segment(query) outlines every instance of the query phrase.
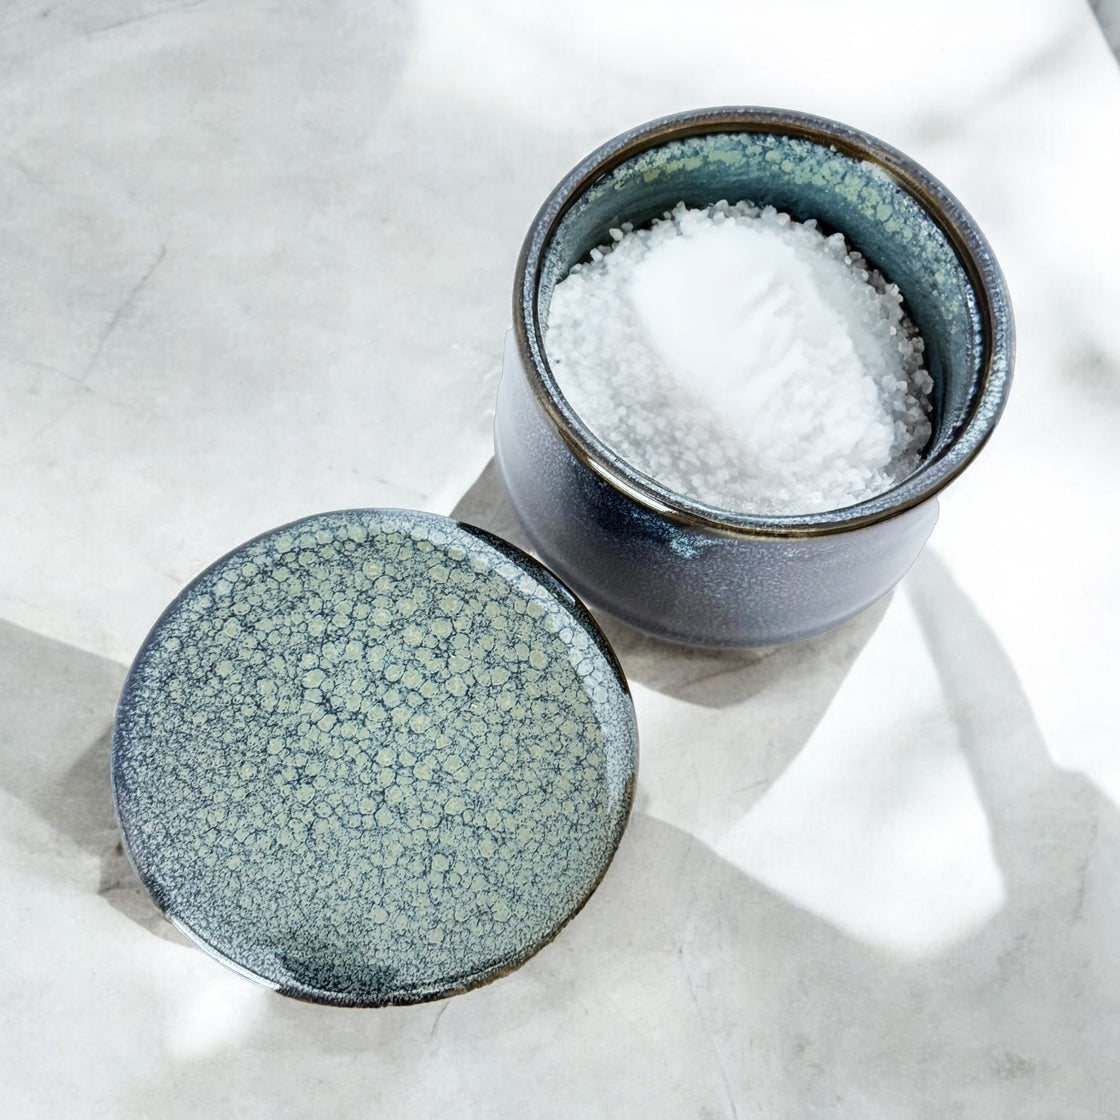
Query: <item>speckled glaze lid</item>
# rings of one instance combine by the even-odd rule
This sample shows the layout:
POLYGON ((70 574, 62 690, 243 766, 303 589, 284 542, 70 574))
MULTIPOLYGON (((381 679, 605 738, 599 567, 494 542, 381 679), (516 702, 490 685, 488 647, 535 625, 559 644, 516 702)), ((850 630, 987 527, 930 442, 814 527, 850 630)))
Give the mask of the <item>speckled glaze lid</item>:
POLYGON ((515 968, 550 940, 582 906, 606 871, 629 817, 638 757, 633 706, 620 668, 595 622, 569 591, 534 559, 484 531, 436 515, 406 510, 353 510, 314 516, 257 537, 220 560, 189 585, 156 623, 130 670, 117 711, 112 762, 114 800, 125 848, 147 890, 169 919, 224 964, 286 995, 339 1005, 374 1006, 432 1000, 482 984, 515 968))

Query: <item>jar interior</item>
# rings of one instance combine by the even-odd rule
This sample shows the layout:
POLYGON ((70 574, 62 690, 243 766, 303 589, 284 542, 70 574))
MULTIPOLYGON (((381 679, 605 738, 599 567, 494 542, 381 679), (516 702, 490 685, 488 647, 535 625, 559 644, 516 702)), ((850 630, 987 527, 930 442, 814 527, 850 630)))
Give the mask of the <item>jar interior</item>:
POLYGON ((610 242, 609 230, 627 221, 642 227, 683 201, 690 207, 704 207, 722 199, 773 206, 799 220, 816 219, 825 232, 840 231, 867 260, 902 291, 905 308, 926 341, 926 364, 934 383, 930 437, 917 472, 946 452, 968 419, 981 381, 983 338, 976 291, 943 229, 916 197, 877 162, 848 154, 832 145, 774 132, 737 130, 687 136, 640 152, 602 174, 572 200, 545 242, 538 274, 535 327, 543 341, 551 296, 556 284, 595 247, 610 242))

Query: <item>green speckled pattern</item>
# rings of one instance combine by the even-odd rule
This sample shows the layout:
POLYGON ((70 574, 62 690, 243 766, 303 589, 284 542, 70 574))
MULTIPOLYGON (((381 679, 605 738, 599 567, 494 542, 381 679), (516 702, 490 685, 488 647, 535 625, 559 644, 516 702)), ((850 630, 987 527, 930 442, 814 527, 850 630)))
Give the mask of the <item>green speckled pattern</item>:
POLYGON ((166 914, 224 962, 288 994, 327 1002, 364 1005, 416 1002, 475 986, 516 966, 548 941, 590 895, 612 857, 629 814, 638 744, 632 705, 616 662, 584 608, 538 564, 488 534, 435 515, 399 510, 361 510, 317 516, 262 536, 221 560, 190 585, 157 623, 133 665, 119 706, 113 746, 114 794, 125 845, 145 885, 166 914))

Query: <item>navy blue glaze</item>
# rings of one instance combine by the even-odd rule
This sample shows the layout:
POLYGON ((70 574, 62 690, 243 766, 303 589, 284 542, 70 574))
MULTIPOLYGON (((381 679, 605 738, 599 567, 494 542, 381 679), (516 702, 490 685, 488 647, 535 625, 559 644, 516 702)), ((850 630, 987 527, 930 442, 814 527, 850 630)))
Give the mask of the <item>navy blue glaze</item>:
POLYGON ((533 560, 487 533, 435 515, 402 510, 358 510, 320 515, 274 531, 239 548, 197 578, 164 613, 137 656, 120 699, 113 743, 113 789, 125 847, 148 891, 168 916, 222 962, 283 993, 321 1002, 367 1006, 438 998, 488 981, 514 968, 549 940, 582 905, 603 875, 625 827, 632 797, 638 745, 632 705, 618 665, 594 623, 568 590, 533 560))

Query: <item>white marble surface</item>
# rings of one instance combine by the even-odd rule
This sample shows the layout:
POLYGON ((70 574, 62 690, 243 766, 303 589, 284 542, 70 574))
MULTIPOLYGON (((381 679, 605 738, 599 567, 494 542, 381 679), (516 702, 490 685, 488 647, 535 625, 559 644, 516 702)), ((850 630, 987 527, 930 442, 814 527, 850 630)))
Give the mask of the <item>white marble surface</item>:
POLYGON ((1120 414, 1120 231, 1111 214, 1120 178, 1120 72, 1085 0, 921 3, 703 0, 691 4, 418 0, 291 1, 8 0, 0 14, 0 946, 7 969, 0 1032, 1 1112, 12 1117, 277 1116, 1003 1118, 1120 1118, 1120 787, 1115 436, 1120 414), (444 1004, 349 1013, 287 1001, 224 971, 162 924, 119 855, 107 790, 107 741, 117 689, 145 630, 181 585, 216 556, 262 529, 323 508, 402 504, 509 524, 488 463, 493 400, 519 239, 547 190, 585 152, 627 126, 676 109, 735 102, 796 107, 851 122, 908 151, 956 191, 990 237, 1007 272, 1019 319, 1019 364, 1010 409, 987 450, 946 497, 930 549, 892 599, 834 633, 774 652, 718 655, 669 649, 610 626, 635 693, 643 737, 638 807, 611 872, 578 920, 516 974, 444 1004))

